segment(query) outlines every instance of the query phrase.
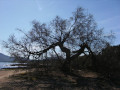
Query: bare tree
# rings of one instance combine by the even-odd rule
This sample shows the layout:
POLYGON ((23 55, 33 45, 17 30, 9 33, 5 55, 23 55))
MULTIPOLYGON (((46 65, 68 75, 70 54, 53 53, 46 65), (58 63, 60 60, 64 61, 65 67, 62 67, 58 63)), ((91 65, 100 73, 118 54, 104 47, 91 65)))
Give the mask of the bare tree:
MULTIPOLYGON (((64 63, 62 69, 65 70, 71 71, 71 61, 78 57, 79 56, 83 53, 84 53, 85 49, 87 49, 88 53, 92 55, 94 60, 93 61, 93 65, 95 61, 94 54, 96 54, 102 50, 102 48, 105 48, 108 43, 109 43, 103 33, 103 29, 97 27, 97 25, 93 18, 94 17, 90 14, 86 13, 84 9, 80 7, 81 8, 77 8, 75 12, 73 12, 73 16, 68 19, 63 19, 58 16, 56 16, 54 20, 49 23, 51 24, 48 25, 39 23, 38 21, 33 21, 33 27, 28 33, 24 33, 25 35, 21 40, 17 41, 15 37, 16 36, 11 36, 8 41, 9 42, 5 42, 4 45, 9 51, 11 55, 16 56, 23 57, 28 59, 32 58, 30 59, 40 60, 41 57, 45 55, 45 53, 49 52, 49 53, 53 50, 55 51, 56 55, 60 56, 58 54, 60 51, 64 53, 64 55, 63 57, 65 58, 64 63), (57 46, 62 50, 55 50, 55 46, 56 48, 57 46)), ((20 31, 22 31, 21 29, 20 31)))

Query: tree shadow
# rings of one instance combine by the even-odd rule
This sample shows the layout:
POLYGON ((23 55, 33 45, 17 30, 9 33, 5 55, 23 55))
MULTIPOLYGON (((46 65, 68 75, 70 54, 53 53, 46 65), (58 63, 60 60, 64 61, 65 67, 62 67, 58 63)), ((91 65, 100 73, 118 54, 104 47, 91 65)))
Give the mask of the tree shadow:
POLYGON ((67 76, 61 73, 57 72, 52 73, 48 74, 41 75, 41 73, 39 72, 33 72, 35 73, 31 72, 33 73, 25 73, 17 75, 14 75, 10 77, 11 81, 7 83, 2 84, 4 85, 0 88, 0 90, 29 90, 57 90, 55 89, 60 90, 58 89, 67 90, 104 90, 108 89, 109 90, 113 90, 120 89, 120 87, 115 86, 111 81, 107 80, 106 80, 103 78, 96 78, 82 77, 73 73, 71 73, 68 75, 67 76), (75 81, 72 81, 73 80, 75 81))

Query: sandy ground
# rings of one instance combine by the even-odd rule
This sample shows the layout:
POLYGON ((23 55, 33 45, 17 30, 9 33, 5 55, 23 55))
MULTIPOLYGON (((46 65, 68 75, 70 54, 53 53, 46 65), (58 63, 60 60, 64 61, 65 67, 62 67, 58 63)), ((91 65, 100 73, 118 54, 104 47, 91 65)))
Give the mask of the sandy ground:
MULTIPOLYGON (((10 76, 22 73, 26 72, 22 70, 23 71, 19 70, 20 71, 16 70, 18 71, 12 70, 0 70, 0 87, 1 87, 6 83, 12 82, 11 81, 10 77, 9 79, 10 76)), ((90 72, 89 74, 86 72, 83 73, 82 71, 77 71, 76 73, 80 72, 78 73, 82 75, 81 76, 87 77, 91 77, 94 78, 92 77, 96 78, 98 76, 95 74, 90 72)), ((68 76, 68 77, 71 81, 75 82, 75 80, 72 80, 72 78, 68 76)), ((42 86, 43 86, 43 85, 42 84, 42 86)))
POLYGON ((87 88, 89 88, 91 90, 107 90, 105 89, 112 90, 120 90, 120 88, 113 87, 112 88, 108 82, 105 82, 103 83, 104 80, 100 80, 96 79, 100 76, 98 74, 94 72, 86 71, 79 70, 74 72, 75 73, 79 75, 80 75, 80 77, 74 76, 70 76, 68 75, 67 77, 62 74, 58 73, 53 74, 58 77, 45 77, 38 79, 41 81, 35 80, 31 81, 27 81, 23 80, 23 81, 18 79, 16 80, 9 78, 11 75, 21 74, 27 72, 23 70, 16 71, 14 70, 0 70, 0 90, 54 90, 52 89, 56 90, 55 88, 57 88, 57 90, 60 88, 62 87, 63 88, 61 85, 63 84, 63 86, 68 86, 64 88, 66 89, 62 89, 65 90, 73 90, 69 85, 70 84, 74 86, 75 83, 75 85, 79 86, 77 88, 76 86, 74 90, 88 90, 87 88), (66 81, 70 81, 71 82, 66 82, 66 81), (60 79, 55 79, 58 78, 60 79), (51 87, 54 86, 56 87, 51 87), (71 84, 72 82, 73 84, 71 84), (49 87, 50 85, 50 89, 49 87), (99 89, 100 88, 102 89, 99 89))
POLYGON ((22 71, 18 70, 20 71, 10 70, 0 70, 0 87, 1 87, 3 83, 9 82, 10 79, 8 78, 12 75, 19 74, 24 72, 26 71, 22 71))
POLYGON ((0 70, 0 87, 2 83, 8 82, 8 78, 9 76, 14 74, 14 71, 13 70, 7 71, 9 70, 0 70))

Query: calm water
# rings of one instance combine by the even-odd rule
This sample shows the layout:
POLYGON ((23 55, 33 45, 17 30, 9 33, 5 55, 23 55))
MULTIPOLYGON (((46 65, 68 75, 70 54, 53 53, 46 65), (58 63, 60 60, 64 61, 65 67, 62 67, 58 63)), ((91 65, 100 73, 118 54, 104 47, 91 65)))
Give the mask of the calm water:
POLYGON ((18 66, 11 66, 11 64, 16 64, 18 63, 6 62, 0 62, 0 69, 5 68, 14 68, 18 66))

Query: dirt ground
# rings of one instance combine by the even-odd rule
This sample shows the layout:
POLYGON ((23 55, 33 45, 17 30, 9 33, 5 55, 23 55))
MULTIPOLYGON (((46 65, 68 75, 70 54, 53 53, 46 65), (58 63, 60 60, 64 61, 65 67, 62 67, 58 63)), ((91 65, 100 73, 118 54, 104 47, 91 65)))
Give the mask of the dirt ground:
POLYGON ((23 71, 19 71, 17 72, 14 70, 0 70, 0 84, 4 83, 9 81, 8 77, 12 75, 23 73, 23 71))
POLYGON ((29 74, 24 70, 14 71, 16 70, 0 70, 0 90, 120 90, 120 87, 115 86, 115 85, 108 80, 106 80, 102 78, 100 78, 98 74, 94 72, 88 71, 84 71, 80 70, 74 71, 74 74, 66 75, 61 72, 55 72, 49 73, 49 75, 44 74, 46 75, 41 74, 42 72, 29 73, 29 74))

